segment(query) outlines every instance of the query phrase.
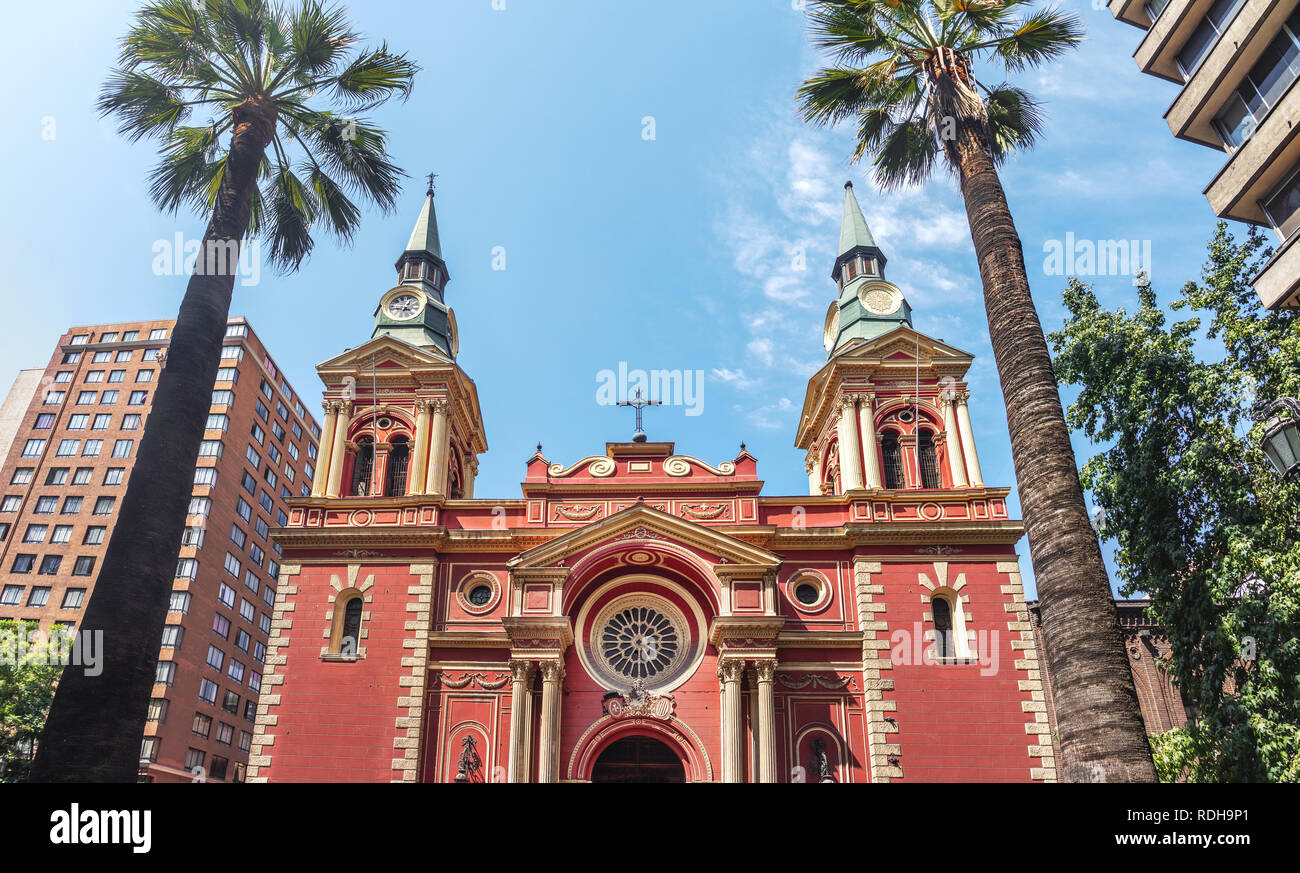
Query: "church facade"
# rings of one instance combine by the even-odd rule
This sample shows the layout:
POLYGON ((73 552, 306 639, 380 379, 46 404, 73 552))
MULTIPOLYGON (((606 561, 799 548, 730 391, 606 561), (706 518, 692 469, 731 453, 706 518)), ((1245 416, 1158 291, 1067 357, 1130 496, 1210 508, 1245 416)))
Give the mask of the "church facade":
POLYGON ((827 364, 810 379, 794 440, 806 454, 807 495, 765 496, 756 459, 744 449, 726 461, 704 461, 641 434, 580 459, 550 460, 539 449, 525 464, 521 497, 494 500, 474 495, 479 458, 488 449, 475 383, 456 365, 457 336, 431 190, 398 265, 398 284, 380 297, 371 340, 320 365, 326 415, 312 496, 292 502, 289 523, 274 533, 284 555, 249 767, 249 781, 554 782, 764 782, 1055 781, 1057 773, 1039 664, 1014 548, 1024 528, 1007 514, 1008 488, 984 484, 967 409, 970 354, 914 331, 903 291, 885 279, 886 257, 871 235, 850 184, 846 186, 843 225, 833 275, 837 292, 824 322, 827 364))

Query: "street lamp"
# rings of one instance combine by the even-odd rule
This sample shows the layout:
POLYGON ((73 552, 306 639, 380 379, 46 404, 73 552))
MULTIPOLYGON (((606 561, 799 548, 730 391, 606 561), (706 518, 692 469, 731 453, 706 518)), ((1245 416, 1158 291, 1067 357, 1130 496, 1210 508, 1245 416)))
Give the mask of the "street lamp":
POLYGON ((1300 473, 1300 401, 1290 398, 1283 398, 1268 405, 1258 417, 1267 420, 1262 438, 1262 448, 1274 468, 1285 479, 1300 473))

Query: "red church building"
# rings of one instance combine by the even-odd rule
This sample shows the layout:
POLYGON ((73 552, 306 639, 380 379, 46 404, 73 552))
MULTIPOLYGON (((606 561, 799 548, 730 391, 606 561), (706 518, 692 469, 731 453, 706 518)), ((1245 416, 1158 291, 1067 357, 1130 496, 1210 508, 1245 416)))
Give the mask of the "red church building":
POLYGON ((884 278, 886 257, 872 238, 850 185, 846 187, 843 228, 832 275, 838 292, 825 320, 826 365, 810 379, 794 441, 807 455, 809 495, 767 497, 752 454, 711 464, 638 434, 581 460, 552 462, 539 451, 526 462, 521 497, 491 500, 474 495, 478 457, 488 450, 475 383, 458 367, 456 321, 443 296, 449 276, 439 242, 432 190, 397 266, 399 283, 380 298, 372 339, 320 365, 326 414, 312 496, 292 502, 289 524, 277 531, 283 562, 249 767, 250 781, 549 782, 751 782, 1056 781, 1041 671, 1014 548, 1024 528, 1007 510, 1008 488, 984 485, 967 408, 970 354, 914 331, 904 293, 884 278))

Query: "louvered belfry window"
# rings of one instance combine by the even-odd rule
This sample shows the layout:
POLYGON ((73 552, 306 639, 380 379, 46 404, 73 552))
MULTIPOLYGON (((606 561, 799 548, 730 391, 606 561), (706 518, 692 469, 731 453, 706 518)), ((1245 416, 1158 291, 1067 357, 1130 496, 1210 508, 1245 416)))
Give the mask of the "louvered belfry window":
POLYGON ((918 446, 922 487, 928 489, 937 489, 942 487, 939 471, 935 446, 933 440, 933 435, 927 431, 919 431, 918 446))
POLYGON ((904 478, 901 447, 897 435, 893 433, 885 433, 882 439, 883 469, 886 489, 900 489, 904 487, 904 478))
POLYGON ((355 459, 350 493, 354 496, 369 496, 370 492, 374 455, 373 442, 366 440, 359 443, 355 459))
POLYGON ((395 441, 388 458, 387 480, 385 494, 389 496, 399 496, 404 495, 406 490, 409 461, 409 445, 404 441, 395 441))

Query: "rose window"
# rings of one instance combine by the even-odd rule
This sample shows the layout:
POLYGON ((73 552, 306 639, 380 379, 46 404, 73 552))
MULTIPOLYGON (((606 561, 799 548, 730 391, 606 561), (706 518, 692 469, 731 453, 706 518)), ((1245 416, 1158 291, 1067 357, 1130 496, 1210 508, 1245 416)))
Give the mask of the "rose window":
POLYGON ((620 688, 630 687, 640 679, 650 690, 669 684, 688 667, 693 654, 691 639, 684 616, 674 606, 656 597, 634 595, 616 599, 601 612, 592 628, 590 647, 598 670, 612 686, 620 688))

